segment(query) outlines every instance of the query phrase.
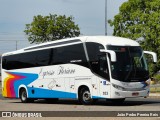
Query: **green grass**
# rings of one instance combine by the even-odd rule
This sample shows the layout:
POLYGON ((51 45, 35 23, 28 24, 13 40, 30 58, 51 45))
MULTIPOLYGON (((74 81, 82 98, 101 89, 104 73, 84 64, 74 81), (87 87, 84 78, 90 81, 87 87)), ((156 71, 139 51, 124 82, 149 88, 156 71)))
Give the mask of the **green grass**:
POLYGON ((150 90, 151 93, 160 93, 160 87, 151 87, 150 90))

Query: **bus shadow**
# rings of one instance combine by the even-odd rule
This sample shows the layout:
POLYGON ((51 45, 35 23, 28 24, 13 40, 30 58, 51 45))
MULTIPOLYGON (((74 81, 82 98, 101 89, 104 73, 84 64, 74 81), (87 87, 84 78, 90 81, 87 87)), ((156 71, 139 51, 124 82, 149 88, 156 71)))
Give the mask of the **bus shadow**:
POLYGON ((138 100, 134 101, 136 100, 127 100, 122 103, 113 103, 109 101, 104 100, 100 100, 98 101, 93 105, 98 106, 135 106, 146 105, 150 106, 149 105, 153 106, 154 105, 160 104, 160 101, 152 101, 138 100))
POLYGON ((132 100, 128 101, 126 100, 125 102, 121 103, 113 103, 106 101, 106 103, 102 104, 101 103, 97 103, 97 105, 104 105, 105 104, 107 106, 136 106, 145 105, 150 106, 148 105, 153 106, 159 104, 160 104, 160 101, 144 101, 138 100, 140 101, 133 101, 135 100, 131 101, 132 100))
MULTIPOLYGON (((119 104, 117 103, 113 103, 109 101, 103 100, 99 100, 95 103, 90 106, 133 106, 146 105, 150 105, 154 106, 155 104, 157 107, 157 104, 160 104, 160 101, 159 100, 151 99, 153 100, 148 100, 144 99, 143 101, 143 99, 139 100, 134 100, 135 99, 131 100, 127 100, 123 103, 119 104)), ((63 99, 58 101, 54 103, 55 102, 51 102, 49 103, 42 99, 38 99, 40 100, 36 100, 32 103, 28 103, 31 104, 49 104, 53 105, 51 104, 64 105, 80 105, 79 101, 77 100, 72 100, 68 99, 70 100, 65 100, 63 99)), ((14 102, 16 101, 10 103, 22 103, 19 101, 14 102)))

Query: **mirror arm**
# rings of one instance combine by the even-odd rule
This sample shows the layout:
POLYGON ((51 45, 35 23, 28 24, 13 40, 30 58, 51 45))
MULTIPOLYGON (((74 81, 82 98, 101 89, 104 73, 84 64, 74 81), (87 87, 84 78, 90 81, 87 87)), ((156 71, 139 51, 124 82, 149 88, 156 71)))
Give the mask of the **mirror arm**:
POLYGON ((156 63, 157 61, 157 54, 154 52, 146 51, 142 51, 146 54, 148 54, 152 55, 153 58, 153 62, 156 63))
POLYGON ((111 60, 112 62, 116 62, 117 60, 116 59, 116 55, 115 51, 110 50, 100 49, 100 53, 101 52, 109 53, 111 56, 111 60))

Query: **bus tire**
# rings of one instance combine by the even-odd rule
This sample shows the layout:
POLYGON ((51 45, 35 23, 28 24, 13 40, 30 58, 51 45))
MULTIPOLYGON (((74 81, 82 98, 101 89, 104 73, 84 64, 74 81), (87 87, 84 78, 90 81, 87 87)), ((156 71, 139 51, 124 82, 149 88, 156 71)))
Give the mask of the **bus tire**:
POLYGON ((94 103, 94 101, 91 97, 91 95, 89 89, 86 87, 82 87, 84 88, 81 88, 79 95, 79 102, 84 105, 90 105, 94 103))
POLYGON ((22 103, 29 103, 34 102, 34 99, 29 99, 27 95, 26 89, 22 88, 20 91, 20 98, 22 103))

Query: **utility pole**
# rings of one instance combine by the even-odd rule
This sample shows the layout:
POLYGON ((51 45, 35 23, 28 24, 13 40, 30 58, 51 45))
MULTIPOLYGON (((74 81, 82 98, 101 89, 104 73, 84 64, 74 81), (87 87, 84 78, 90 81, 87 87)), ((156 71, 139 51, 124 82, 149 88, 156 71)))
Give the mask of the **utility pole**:
POLYGON ((16 39, 16 49, 17 51, 18 43, 17 45, 18 41, 16 39))
POLYGON ((107 23, 108 25, 107 20, 107 0, 105 0, 105 34, 107 37, 107 23))

